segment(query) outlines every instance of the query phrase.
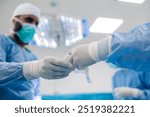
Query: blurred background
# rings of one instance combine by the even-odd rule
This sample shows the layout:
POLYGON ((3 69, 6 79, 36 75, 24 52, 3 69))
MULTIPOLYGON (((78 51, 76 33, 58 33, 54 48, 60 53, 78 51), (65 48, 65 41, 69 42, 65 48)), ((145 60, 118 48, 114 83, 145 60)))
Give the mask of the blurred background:
MULTIPOLYGON (((142 0, 140 4, 139 0, 131 0, 139 3, 124 2, 117 0, 0 0, 0 34, 4 33, 6 34, 10 32, 11 24, 10 20, 15 9, 17 5, 21 3, 28 2, 32 3, 36 5, 41 9, 42 13, 41 21, 36 34, 33 42, 29 46, 32 52, 36 54, 38 58, 42 58, 45 56, 53 56, 64 59, 65 53, 74 47, 81 44, 88 43, 105 38, 107 36, 113 32, 123 32, 127 31, 137 25, 145 23, 150 21, 150 17, 149 13, 150 9, 150 0, 142 0), (94 27, 94 23, 95 23, 102 29, 97 29, 97 27, 94 27), (106 20, 106 25, 101 21, 106 20), (113 21, 110 24, 111 19, 113 21), (94 22, 99 20, 100 22, 94 22), (102 22, 103 25, 99 24, 102 22)), ((86 79, 86 75, 84 71, 72 72, 66 79, 48 81, 48 80, 41 79, 41 91, 43 96, 69 95, 75 96, 80 95, 87 97, 91 95, 98 96, 99 93, 104 94, 111 94, 112 90, 112 76, 116 70, 106 63, 105 62, 101 62, 96 64, 89 67, 89 75, 92 83, 88 83, 86 79)), ((96 99, 100 99, 103 97, 96 98, 95 96, 90 98, 96 99)), ((105 98, 112 99, 107 97, 105 98)))

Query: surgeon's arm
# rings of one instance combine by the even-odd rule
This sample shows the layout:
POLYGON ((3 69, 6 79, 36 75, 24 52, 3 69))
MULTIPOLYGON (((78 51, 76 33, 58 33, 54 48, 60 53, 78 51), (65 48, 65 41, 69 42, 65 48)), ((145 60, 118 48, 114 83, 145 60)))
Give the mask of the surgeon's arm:
MULTIPOLYGON (((68 63, 63 60, 56 58, 48 56, 42 59, 38 60, 31 61, 19 63, 15 62, 6 62, 7 60, 7 48, 4 43, 0 43, 0 87, 8 87, 17 85, 28 81, 29 80, 37 79, 40 77, 44 78, 45 79, 60 79, 68 76, 69 74, 73 69, 72 65, 68 63)), ((0 40, 1 42, 2 40, 2 39, 0 40)))
POLYGON ((79 69, 86 67, 100 61, 105 61, 110 62, 120 67, 125 68, 132 69, 138 71, 150 71, 150 27, 150 23, 147 23, 136 27, 129 31, 125 33, 115 33, 111 36, 96 42, 91 43, 86 45, 81 45, 74 48, 67 53, 70 57, 70 61, 71 61, 73 65, 79 69))
POLYGON ((24 82, 28 80, 39 79, 37 78, 41 77, 45 79, 59 79, 67 77, 69 74, 73 69, 72 65, 71 65, 64 61, 60 59, 48 56, 42 59, 38 60, 37 60, 21 63, 17 63, 9 62, 11 63, 5 62, 0 62, 0 73, 1 71, 0 80, 0 86, 4 87, 5 86, 13 86, 24 82))
POLYGON ((96 63, 97 62, 106 60, 107 56, 108 54, 109 56, 110 50, 109 48, 111 40, 111 36, 109 36, 99 41, 97 41, 87 44, 80 45, 75 47, 75 48, 72 49, 67 53, 65 58, 72 63, 75 68, 79 69, 83 69, 88 66, 96 63))

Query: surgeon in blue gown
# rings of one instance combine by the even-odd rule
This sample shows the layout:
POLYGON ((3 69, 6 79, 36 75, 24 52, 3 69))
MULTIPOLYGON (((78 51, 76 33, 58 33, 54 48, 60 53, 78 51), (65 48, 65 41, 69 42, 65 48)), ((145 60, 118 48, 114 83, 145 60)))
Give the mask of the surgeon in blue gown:
POLYGON ((149 100, 150 98, 150 75, 149 73, 141 72, 137 72, 132 70, 126 69, 120 69, 116 71, 112 78, 113 87, 113 91, 114 99, 118 99, 133 100, 149 100))
POLYGON ((45 79, 58 79, 66 77, 72 70, 73 69, 71 65, 67 63, 63 60, 49 56, 39 60, 38 61, 36 57, 28 48, 27 50, 26 45, 32 40, 39 22, 40 16, 40 10, 34 5, 30 3, 23 3, 18 6, 15 10, 11 20, 13 25, 12 29, 12 33, 9 35, 0 35, 0 99, 7 100, 33 100, 40 99, 41 97, 39 86, 40 86, 39 79, 41 77, 45 79))

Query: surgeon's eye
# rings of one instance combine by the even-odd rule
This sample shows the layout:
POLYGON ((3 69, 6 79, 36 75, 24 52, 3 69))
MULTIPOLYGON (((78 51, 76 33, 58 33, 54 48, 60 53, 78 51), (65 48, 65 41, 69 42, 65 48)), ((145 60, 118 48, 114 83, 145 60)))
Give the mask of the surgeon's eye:
POLYGON ((27 17, 24 19, 26 23, 35 23, 37 27, 38 23, 38 22, 34 20, 34 19, 30 17, 27 17))

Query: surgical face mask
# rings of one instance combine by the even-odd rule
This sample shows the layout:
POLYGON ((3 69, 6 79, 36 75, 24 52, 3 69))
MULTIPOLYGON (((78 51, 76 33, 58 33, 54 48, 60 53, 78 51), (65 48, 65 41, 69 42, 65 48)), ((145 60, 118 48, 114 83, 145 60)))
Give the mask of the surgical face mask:
POLYGON ((35 24, 24 23, 18 19, 15 18, 15 20, 17 20, 20 24, 21 22, 21 30, 20 28, 17 32, 16 30, 16 33, 19 38, 23 43, 27 43, 31 41, 33 38, 36 31, 36 27, 35 24))

